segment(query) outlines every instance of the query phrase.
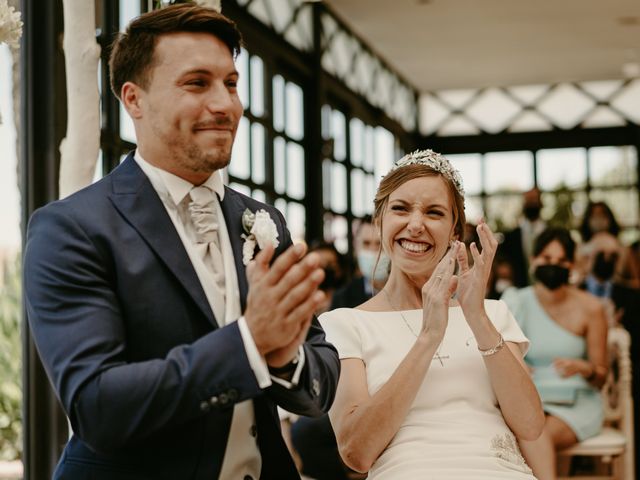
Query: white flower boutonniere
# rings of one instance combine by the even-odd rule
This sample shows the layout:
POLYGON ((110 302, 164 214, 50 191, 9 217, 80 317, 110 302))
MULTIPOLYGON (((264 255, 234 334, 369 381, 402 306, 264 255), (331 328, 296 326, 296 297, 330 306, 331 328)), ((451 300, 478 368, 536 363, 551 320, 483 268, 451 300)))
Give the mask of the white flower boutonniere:
POLYGON ((246 266, 252 259, 254 255, 256 245, 261 249, 272 243, 275 249, 279 244, 277 227, 267 211, 261 209, 254 213, 247 208, 242 215, 242 225, 245 232, 241 237, 246 241, 243 245, 243 264, 246 266))
POLYGON ((14 8, 8 5, 7 0, 0 0, 0 43, 6 43, 10 46, 16 48, 18 47, 19 41, 22 31, 22 27, 23 23, 20 19, 20 13, 16 12, 14 8))

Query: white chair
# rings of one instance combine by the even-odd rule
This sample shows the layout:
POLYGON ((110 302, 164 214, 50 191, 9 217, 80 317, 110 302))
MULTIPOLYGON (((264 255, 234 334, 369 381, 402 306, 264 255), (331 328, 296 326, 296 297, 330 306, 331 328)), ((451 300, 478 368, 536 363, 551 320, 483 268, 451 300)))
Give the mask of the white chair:
POLYGON ((611 361, 610 368, 606 382, 602 389, 605 418, 604 427, 600 434, 577 444, 558 453, 559 461, 559 479, 571 478, 573 480, 602 479, 619 480, 635 480, 635 472, 633 420, 633 403, 631 385, 632 380, 631 363, 629 354, 630 346, 630 334, 622 327, 611 327, 608 333, 608 345, 611 361), (596 472, 591 476, 566 476, 567 472, 561 470, 568 469, 571 456, 581 456, 598 457, 596 472))

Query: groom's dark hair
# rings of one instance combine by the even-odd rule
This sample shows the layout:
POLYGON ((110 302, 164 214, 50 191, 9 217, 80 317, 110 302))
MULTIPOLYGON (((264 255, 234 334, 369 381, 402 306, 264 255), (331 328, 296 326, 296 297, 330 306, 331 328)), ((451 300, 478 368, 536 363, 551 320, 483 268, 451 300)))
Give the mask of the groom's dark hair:
POLYGON ((154 52, 159 37, 167 34, 181 32, 208 33, 213 35, 222 41, 228 48, 234 58, 239 54, 242 43, 242 37, 235 23, 217 11, 191 3, 172 5, 143 14, 132 21, 127 27, 125 32, 118 34, 112 45, 109 62, 112 92, 119 98, 122 87, 125 82, 130 81, 135 83, 144 89, 148 88, 150 81, 150 74, 154 66, 154 52))

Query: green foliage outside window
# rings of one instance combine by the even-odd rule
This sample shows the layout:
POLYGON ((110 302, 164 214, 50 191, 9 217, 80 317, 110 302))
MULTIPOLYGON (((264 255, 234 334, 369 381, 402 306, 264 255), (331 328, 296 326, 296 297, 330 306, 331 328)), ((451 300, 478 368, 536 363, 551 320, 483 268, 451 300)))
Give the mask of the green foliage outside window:
POLYGON ((22 418, 21 409, 22 399, 21 376, 22 369, 21 360, 21 320, 22 312, 20 262, 19 255, 12 261, 6 263, 4 278, 0 280, 0 460, 13 460, 20 459, 22 455, 22 418))

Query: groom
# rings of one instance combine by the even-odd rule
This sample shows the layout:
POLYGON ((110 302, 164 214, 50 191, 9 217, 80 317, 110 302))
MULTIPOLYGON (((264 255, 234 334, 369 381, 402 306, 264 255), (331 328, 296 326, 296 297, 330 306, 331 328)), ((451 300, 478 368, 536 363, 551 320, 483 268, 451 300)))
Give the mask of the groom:
POLYGON ((242 40, 234 23, 211 9, 183 3, 154 11, 135 19, 113 45, 110 62, 112 87, 133 120, 139 147, 111 174, 88 188, 35 212, 29 225, 24 276, 28 321, 47 372, 74 430, 53 477, 57 479, 129 480, 150 479, 299 479, 280 433, 276 405, 302 415, 315 416, 327 411, 333 400, 339 372, 338 357, 312 314, 324 298, 318 287, 324 277, 316 256, 300 245, 293 246, 280 212, 223 186, 219 171, 229 163, 234 136, 243 110, 237 94, 238 74, 233 64, 242 40), (263 249, 248 246, 243 259, 243 245, 255 238, 263 249), (255 228, 242 215, 248 209, 255 228))

